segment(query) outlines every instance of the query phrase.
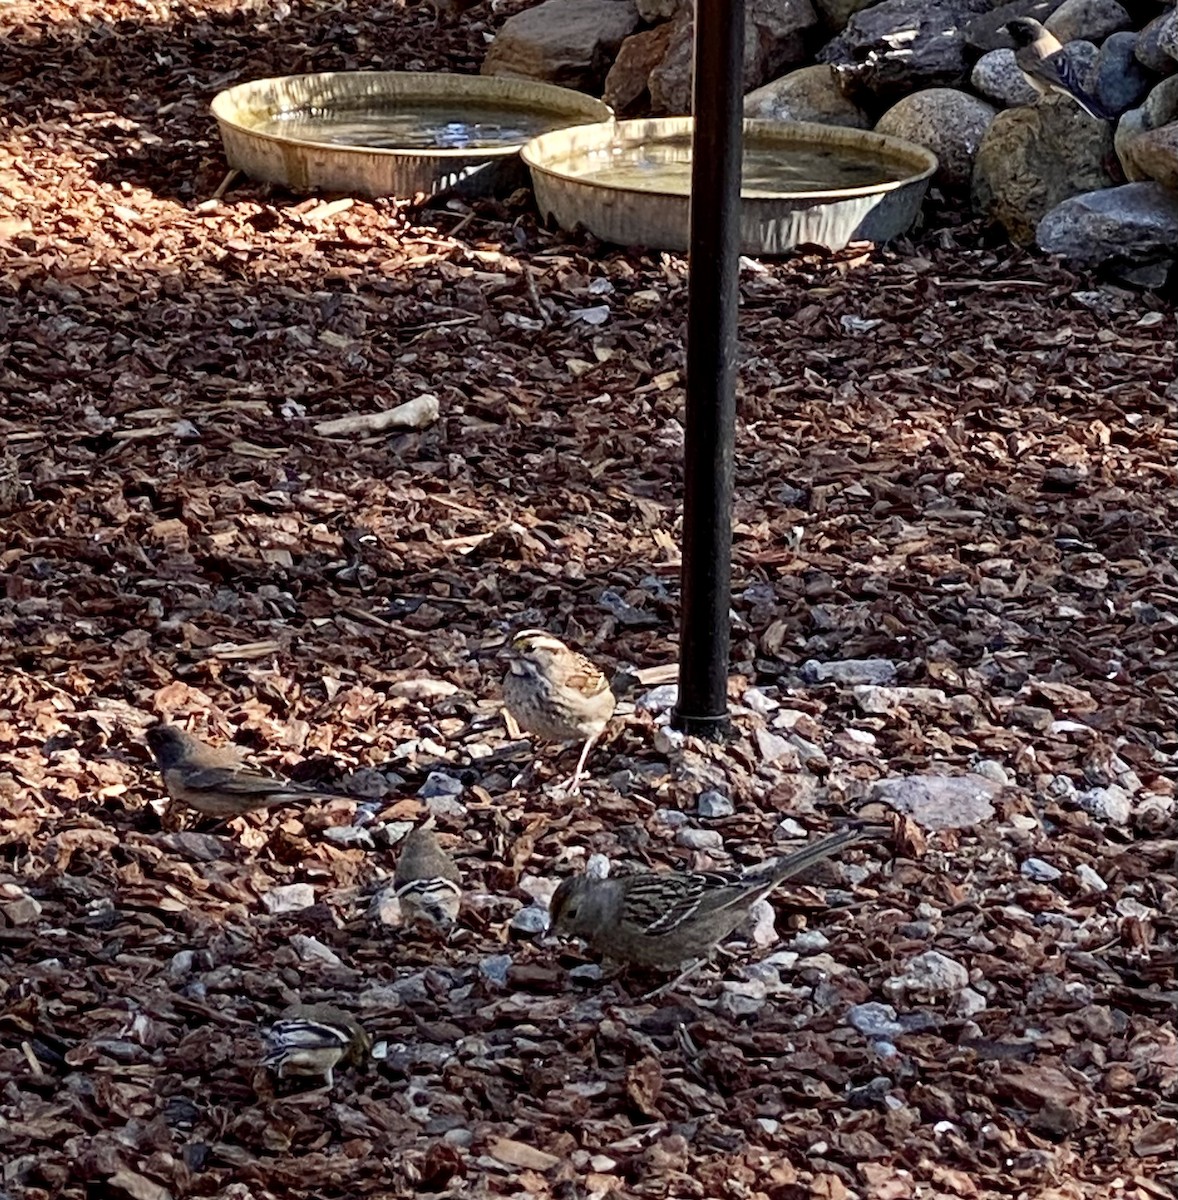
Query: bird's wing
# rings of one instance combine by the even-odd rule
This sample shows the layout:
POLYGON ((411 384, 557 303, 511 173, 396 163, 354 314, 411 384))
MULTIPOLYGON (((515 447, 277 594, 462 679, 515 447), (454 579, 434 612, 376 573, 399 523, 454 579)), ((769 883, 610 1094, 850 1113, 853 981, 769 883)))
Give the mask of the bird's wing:
POLYGON ((1106 109, 1086 90, 1079 70, 1074 62, 1066 52, 1060 51, 1040 60, 1033 74, 1049 86, 1063 91, 1074 99, 1092 116, 1098 119, 1109 119, 1106 109))
POLYGON ((224 792, 230 796, 253 797, 289 797, 293 799, 311 799, 318 796, 331 796, 331 792, 324 792, 318 788, 292 782, 254 767, 242 767, 233 771, 223 767, 187 767, 184 773, 183 785, 193 792, 224 792))
POLYGON ((603 672, 587 658, 574 651, 571 655, 570 670, 565 680, 569 686, 586 698, 594 698, 610 691, 610 685, 603 672))
POLYGON ((336 1025, 304 1018, 279 1019, 265 1031, 266 1056, 286 1054, 296 1051, 319 1050, 337 1048, 344 1050, 349 1046, 352 1036, 349 1031, 336 1025))
POLYGON ((702 910, 710 912, 718 911, 742 900, 759 887, 746 885, 739 877, 720 872, 708 873, 696 872, 684 874, 669 874, 651 873, 648 879, 645 875, 629 877, 627 881, 626 907, 627 915, 647 935, 658 936, 675 930, 702 910))

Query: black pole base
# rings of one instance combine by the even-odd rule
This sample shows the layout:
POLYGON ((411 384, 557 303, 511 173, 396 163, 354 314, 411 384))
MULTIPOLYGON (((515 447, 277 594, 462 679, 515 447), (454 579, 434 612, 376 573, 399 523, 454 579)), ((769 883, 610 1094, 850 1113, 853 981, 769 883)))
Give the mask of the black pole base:
POLYGON ((670 723, 673 728, 690 736, 694 736, 708 741, 720 743, 730 741, 735 733, 730 719, 727 715, 705 717, 688 715, 680 712, 677 708, 672 710, 670 723))

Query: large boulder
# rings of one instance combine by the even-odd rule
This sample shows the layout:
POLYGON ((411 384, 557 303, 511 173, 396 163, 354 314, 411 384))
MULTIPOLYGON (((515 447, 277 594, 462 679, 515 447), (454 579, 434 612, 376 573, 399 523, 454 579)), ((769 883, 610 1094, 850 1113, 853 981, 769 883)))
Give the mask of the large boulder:
POLYGON ((1147 179, 1151 179, 1173 190, 1178 191, 1178 123, 1172 123, 1143 133, 1134 141, 1132 155, 1135 166, 1147 179))
POLYGON ((1137 105, 1148 92, 1153 78, 1137 59, 1135 53, 1137 34, 1126 31, 1115 33, 1108 37, 1100 48, 1094 67, 1086 82, 1090 91, 1104 106, 1108 112, 1120 114, 1137 105))
MULTIPOLYGON (((1178 251, 1178 195, 1158 183, 1133 183, 1072 196, 1047 213, 1040 222, 1034 239, 1044 252, 1061 255, 1082 268, 1110 267, 1121 272, 1152 268, 1152 280, 1160 283, 1173 267, 1178 251)), ((1149 279, 1149 275, 1138 274, 1137 279, 1149 279)))
POLYGON ((1148 69, 1160 75, 1172 74, 1178 66, 1178 62, 1163 48, 1162 41, 1169 43, 1174 29, 1178 28, 1178 12, 1174 8, 1170 8, 1150 21, 1138 34, 1135 52, 1138 61, 1148 69))
POLYGON ((546 0, 507 19, 491 44, 482 67, 483 74, 539 80, 599 94, 607 72, 624 39, 638 28, 639 18, 634 0, 546 0))
POLYGON ((1026 246, 1033 240, 1037 224, 1047 212, 1071 196, 1111 186, 1119 181, 1111 125, 1092 119, 1068 99, 1052 97, 1035 106, 1016 107, 999 113, 986 131, 976 157, 972 183, 973 202, 978 211, 1001 224, 1015 243, 1026 246))
POLYGON ((1027 80, 1015 60, 1015 51, 1007 46, 985 52, 976 62, 970 77, 970 83, 974 90, 995 103, 1010 107, 1035 103, 1040 95, 1027 80))
POLYGON ((807 121, 865 129, 871 128, 870 118, 840 88, 830 67, 821 64, 798 69, 753 91, 744 98, 744 117, 784 121, 807 121))
POLYGON ((666 56, 675 27, 672 22, 665 22, 652 29, 633 34, 623 42, 618 55, 605 80, 603 98, 614 110, 619 117, 625 117, 635 110, 649 107, 650 99, 648 87, 650 75, 666 56))
POLYGON ((885 101, 893 101, 922 88, 963 84, 968 76, 965 27, 970 19, 988 8, 988 0, 884 0, 853 15, 844 32, 826 45, 817 57, 835 67, 843 86, 852 93, 860 88, 885 101))
POLYGON ((1115 0, 1065 0, 1043 23, 1064 44, 1079 39, 1097 42, 1117 31, 1129 28, 1132 22, 1126 10, 1115 0))
POLYGON ((1178 75, 1174 75, 1157 84, 1149 93, 1140 107, 1126 112, 1117 124, 1114 143, 1117 156, 1127 180, 1138 181, 1153 178, 1151 169, 1137 159, 1137 145, 1143 135, 1166 126, 1178 119, 1178 75))
POLYGON ((981 99, 955 89, 935 88, 915 93, 901 100, 884 114, 876 126, 876 132, 907 139, 925 146, 937 156, 939 166, 936 178, 949 187, 963 187, 970 183, 975 156, 987 129, 996 116, 995 108, 981 99))
MULTIPOLYGON (((743 86, 746 93, 778 75, 785 68, 802 63, 806 57, 806 33, 817 24, 818 19, 811 0, 747 0, 745 14, 744 75, 743 86)), ((676 21, 664 59, 649 75, 649 88, 653 111, 662 114, 685 114, 691 112, 694 23, 686 14, 676 21)))

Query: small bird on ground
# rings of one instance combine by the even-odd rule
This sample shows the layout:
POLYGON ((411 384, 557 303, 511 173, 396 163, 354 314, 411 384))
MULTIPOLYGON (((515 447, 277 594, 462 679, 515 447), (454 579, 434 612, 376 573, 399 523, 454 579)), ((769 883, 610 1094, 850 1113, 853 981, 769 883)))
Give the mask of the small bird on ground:
POLYGON ((565 786, 570 793, 578 791, 589 751, 612 717, 617 701, 604 674, 588 659, 545 631, 530 629, 517 633, 510 643, 508 672, 503 682, 503 698, 508 711, 520 728, 541 738, 559 742, 584 742, 575 772, 565 786))
POLYGON ((641 872, 614 878, 579 875, 565 879, 557 889, 550 904, 550 934, 579 937, 607 959, 620 964, 674 970, 690 960, 704 960, 720 942, 741 924, 752 906, 790 877, 864 839, 884 835, 886 826, 862 826, 844 829, 778 859, 740 873, 641 872))
POLYGON ((404 917, 411 923, 420 923, 448 932, 458 917, 461 899, 461 875, 457 866, 439 844, 431 825, 427 823, 411 831, 403 841, 394 876, 394 893, 399 899, 404 917))
POLYGON ((173 799, 206 816, 228 818, 254 810, 338 798, 338 794, 285 780, 265 769, 246 763, 238 750, 232 747, 213 747, 175 725, 159 724, 146 731, 146 739, 162 774, 167 792, 173 799))
POLYGON ((1005 28, 1016 44, 1015 62, 1028 82, 1042 97, 1054 93, 1069 97, 1096 120, 1112 120, 1117 115, 1110 112, 1085 89, 1074 64, 1063 50, 1063 44, 1037 20, 1029 17, 1021 17, 1008 22, 1005 28))
POLYGON ((333 1087, 335 1067, 362 1064, 371 1050, 371 1042, 366 1032, 351 1015, 329 1004, 296 1004, 287 1008, 276 1022, 264 1031, 264 1052, 262 1064, 282 1079, 289 1075, 322 1076, 328 1088, 333 1087))

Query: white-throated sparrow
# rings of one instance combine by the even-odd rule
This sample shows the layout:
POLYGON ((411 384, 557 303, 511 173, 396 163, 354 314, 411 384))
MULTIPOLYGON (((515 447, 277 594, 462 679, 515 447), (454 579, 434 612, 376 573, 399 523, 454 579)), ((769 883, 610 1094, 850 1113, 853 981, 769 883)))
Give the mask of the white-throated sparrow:
POLYGON ((338 794, 285 780, 264 768, 248 765, 234 747, 213 747, 175 725, 161 724, 146 730, 146 740, 162 774, 167 792, 173 799, 204 815, 220 818, 228 818, 250 811, 312 801, 338 798, 338 794))
POLYGON ((458 917, 461 899, 461 875, 457 866, 439 844, 431 825, 427 823, 411 831, 403 840, 394 875, 394 893, 399 899, 404 917, 410 922, 421 922, 447 932, 458 917))
POLYGON ((585 656, 572 650, 554 636, 541 630, 530 629, 514 634, 508 650, 508 672, 503 682, 503 697, 507 709, 520 728, 541 738, 559 742, 584 742, 574 774, 566 785, 570 792, 577 791, 590 748, 607 725, 615 709, 616 699, 604 674, 585 656))
POLYGON ((751 906, 793 875, 861 840, 886 833, 887 826, 851 827, 816 841, 792 853, 740 873, 710 872, 642 872, 605 879, 582 874, 563 880, 550 903, 550 934, 580 937, 610 961, 673 971, 689 960, 706 958, 721 940, 740 926, 751 906))
POLYGON ((360 1065, 371 1050, 371 1042, 366 1032, 351 1015, 329 1004, 295 1004, 286 1009, 264 1033, 264 1051, 262 1065, 271 1070, 281 1079, 289 1075, 322 1076, 328 1088, 333 1086, 335 1068, 340 1065, 360 1065))

